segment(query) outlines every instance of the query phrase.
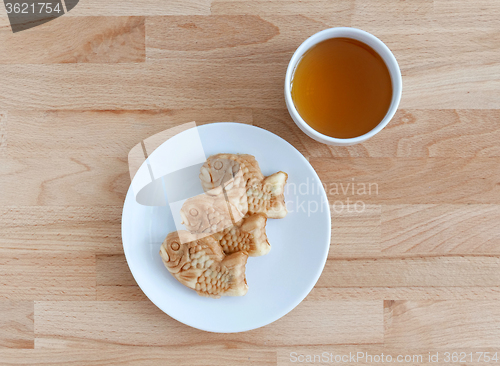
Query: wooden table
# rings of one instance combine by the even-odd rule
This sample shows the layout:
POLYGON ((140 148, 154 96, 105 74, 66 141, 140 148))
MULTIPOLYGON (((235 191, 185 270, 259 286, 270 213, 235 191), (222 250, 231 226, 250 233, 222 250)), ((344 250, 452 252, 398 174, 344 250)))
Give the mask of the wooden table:
POLYGON ((286 365, 300 363, 299 355, 343 355, 360 352, 372 355, 424 355, 412 364, 429 364, 429 352, 446 365, 444 352, 472 352, 475 365, 481 351, 500 352, 500 2, 496 0, 338 0, 266 1, 244 0, 83 0, 71 13, 41 26, 12 34, 3 6, 0 15, 0 364, 121 365, 177 364, 186 365, 286 365), (307 157, 328 187, 359 183, 375 183, 378 191, 363 195, 329 188, 330 203, 362 200, 364 212, 332 212, 332 242, 326 267, 314 290, 295 310, 270 326, 240 334, 212 334, 196 330, 177 322, 154 306, 135 284, 124 258, 120 232, 121 209, 130 180, 126 154, 136 143, 162 130, 194 120, 200 123, 235 121, 262 127, 288 140, 307 157), (390 47, 401 65, 404 89, 399 112, 387 128, 366 143, 347 148, 329 147, 309 139, 293 124, 284 106, 283 83, 287 63, 298 44, 317 31, 334 26, 354 26, 375 34, 390 47))

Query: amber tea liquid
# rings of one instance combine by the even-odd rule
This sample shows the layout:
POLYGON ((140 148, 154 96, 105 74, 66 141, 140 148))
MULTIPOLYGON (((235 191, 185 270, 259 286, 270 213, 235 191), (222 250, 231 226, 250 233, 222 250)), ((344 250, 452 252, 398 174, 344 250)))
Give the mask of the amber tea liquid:
POLYGON ((348 38, 332 38, 319 43, 306 52, 296 67, 292 82, 291 94, 295 107, 305 122, 317 131, 328 136, 338 138, 351 138, 363 135, 377 126, 385 116, 391 103, 392 95, 391 79, 388 68, 378 53, 362 42, 348 38))

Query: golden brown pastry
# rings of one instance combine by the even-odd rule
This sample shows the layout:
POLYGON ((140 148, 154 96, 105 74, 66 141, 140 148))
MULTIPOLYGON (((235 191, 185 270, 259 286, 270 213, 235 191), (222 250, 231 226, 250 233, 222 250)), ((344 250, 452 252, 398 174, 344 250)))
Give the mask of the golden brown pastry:
POLYGON ((186 200, 181 208, 180 215, 182 219, 182 224, 184 224, 188 231, 192 233, 200 233, 213 234, 233 225, 233 223, 224 194, 211 195, 207 193, 192 197, 186 200))
POLYGON ((284 187, 287 181, 288 175, 282 171, 275 173, 268 177, 264 177, 259 167, 258 163, 252 155, 240 154, 217 154, 208 158, 206 163, 202 167, 200 171, 200 177, 204 191, 208 193, 212 191, 217 192, 220 187, 235 188, 233 187, 245 188, 248 202, 248 214, 259 213, 263 213, 269 218, 282 218, 286 216, 287 212, 284 200, 284 187))
POLYGON ((245 275, 245 268, 248 256, 246 252, 242 251, 226 256, 218 242, 212 236, 207 236, 200 239, 194 234, 186 232, 180 233, 184 238, 191 237, 192 241, 181 243, 178 232, 172 232, 167 237, 160 248, 160 255, 165 266, 180 283, 196 291, 199 295, 217 298, 224 296, 244 296, 248 290, 245 275))
POLYGON ((239 221, 244 217, 248 210, 247 198, 245 189, 235 187, 227 191, 214 194, 213 190, 207 193, 192 197, 186 200, 183 205, 180 212, 182 222, 190 233, 196 233, 215 234, 233 226, 233 224, 239 221))
POLYGON ((250 256, 261 256, 266 254, 270 251, 271 247, 267 239, 266 230, 267 217, 263 214, 258 213, 247 216, 231 227, 226 229, 221 232, 212 235, 218 242, 221 246, 225 254, 230 254, 241 251, 245 251, 250 256))

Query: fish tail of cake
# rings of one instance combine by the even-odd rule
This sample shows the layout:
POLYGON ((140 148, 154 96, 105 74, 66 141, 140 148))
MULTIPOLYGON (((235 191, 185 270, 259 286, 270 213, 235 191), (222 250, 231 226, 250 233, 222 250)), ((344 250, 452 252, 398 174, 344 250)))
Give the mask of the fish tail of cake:
POLYGON ((260 213, 256 213, 258 214, 253 214, 246 218, 240 228, 242 233, 247 235, 248 245, 248 256, 261 256, 266 254, 270 251, 271 247, 267 238, 266 231, 267 215, 260 213))
POLYGON ((269 176, 264 179, 262 187, 264 192, 270 194, 270 207, 268 208, 266 213, 268 218, 278 219, 286 217, 287 212, 284 195, 284 188, 288 179, 288 175, 284 172, 280 171, 269 176))
POLYGON ((221 264, 221 270, 223 275, 226 279, 228 285, 226 290, 223 295, 226 296, 242 296, 246 294, 248 290, 248 286, 246 280, 245 271, 248 255, 246 252, 236 252, 225 257, 221 264))

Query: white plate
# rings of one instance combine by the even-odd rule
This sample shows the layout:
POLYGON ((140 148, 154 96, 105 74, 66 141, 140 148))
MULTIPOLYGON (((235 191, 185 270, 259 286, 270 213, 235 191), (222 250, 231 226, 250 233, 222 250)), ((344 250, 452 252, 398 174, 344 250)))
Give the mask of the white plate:
MULTIPOLYGON (((158 207, 144 206, 136 202, 131 187, 125 201, 122 218, 122 235, 124 250, 129 267, 137 283, 152 302, 171 317, 185 324, 205 331, 229 333, 245 331, 264 326, 277 320, 292 310, 307 296, 318 280, 326 262, 330 243, 331 229, 330 212, 326 194, 316 173, 307 160, 289 143, 268 131, 257 127, 235 123, 215 123, 197 127, 206 156, 218 153, 243 153, 255 156, 264 175, 269 175, 281 170, 288 173, 288 181, 285 196, 289 212, 286 218, 278 220, 268 219, 267 234, 272 248, 268 255, 248 258, 246 274, 249 291, 244 297, 225 297, 214 299, 198 296, 195 291, 182 286, 165 268, 159 255, 161 243, 169 232, 176 230, 169 206, 158 207)), ((162 151, 172 151, 172 146, 163 150, 164 145, 181 143, 184 131, 158 148, 151 156, 167 159, 179 159, 170 155, 162 156, 162 151)))

